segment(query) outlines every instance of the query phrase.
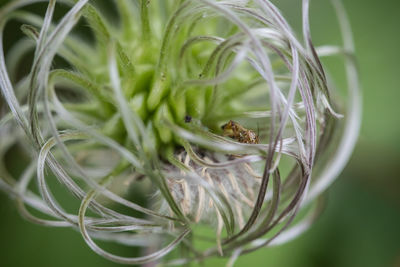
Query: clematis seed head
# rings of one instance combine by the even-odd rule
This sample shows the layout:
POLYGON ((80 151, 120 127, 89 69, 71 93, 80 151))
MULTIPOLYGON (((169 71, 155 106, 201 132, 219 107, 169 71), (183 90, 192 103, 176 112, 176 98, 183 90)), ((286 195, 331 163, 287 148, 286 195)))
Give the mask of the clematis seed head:
POLYGON ((308 0, 302 0, 302 33, 294 32, 278 7, 268 0, 209 0, 111 1, 117 12, 111 17, 98 2, 85 0, 23 0, 10 2, 0 7, 0 87, 5 104, 0 114, 0 188, 14 199, 22 216, 31 222, 47 226, 77 228, 90 249, 112 261, 124 264, 139 264, 158 261, 178 265, 215 256, 231 257, 230 264, 240 255, 263 247, 281 244, 294 238, 310 227, 320 211, 321 194, 336 178, 348 160, 357 138, 361 119, 361 108, 357 74, 354 62, 354 49, 346 16, 340 1, 331 0, 340 20, 344 46, 314 47, 310 33, 308 0), (340 95, 321 59, 329 56, 341 57, 347 76, 347 96, 340 95), (5 162, 6 155, 18 144, 30 159, 19 178, 14 176, 5 162), (105 240, 128 246, 141 247, 143 256, 124 257, 109 252, 100 247, 94 240, 105 240), (10 20, 21 22, 21 38, 5 50, 3 43, 7 38, 5 28, 10 20), (55 178, 71 195, 70 201, 63 203, 58 200, 58 192, 51 184, 55 178), (20 9, 39 2, 47 6, 45 14, 34 14, 20 9), (29 71, 21 71, 29 54, 33 58, 29 71), (197 245, 200 240, 207 241, 207 247, 197 245), (58 21, 54 16, 64 10, 58 21))

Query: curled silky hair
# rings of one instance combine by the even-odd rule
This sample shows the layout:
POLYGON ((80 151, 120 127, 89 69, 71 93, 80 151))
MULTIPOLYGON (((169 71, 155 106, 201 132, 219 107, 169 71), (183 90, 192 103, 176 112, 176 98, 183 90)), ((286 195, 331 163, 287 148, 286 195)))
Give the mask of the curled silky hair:
POLYGON ((299 39, 277 7, 267 0, 212 1, 208 0, 133 1, 113 0, 119 19, 103 15, 102 9, 86 0, 70 1, 16 0, 0 8, 0 88, 10 112, 3 112, 0 123, 0 188, 14 198, 21 215, 29 221, 46 226, 76 228, 90 247, 98 254, 112 261, 125 264, 140 264, 165 258, 168 264, 180 264, 219 255, 231 258, 229 265, 240 255, 260 248, 284 243, 294 238, 309 228, 321 209, 319 196, 336 178, 348 160, 357 138, 360 125, 360 95, 354 59, 354 49, 348 21, 340 1, 332 1, 337 12, 343 34, 344 46, 314 47, 311 39, 308 14, 309 0, 302 0, 302 24, 303 38, 299 39), (336 55, 343 59, 347 77, 347 94, 344 98, 333 85, 319 58, 336 55), (31 160, 20 177, 13 177, 4 162, 5 154, 16 145, 22 147, 31 160), (149 254, 132 258, 115 255, 99 247, 94 239, 144 248, 149 254), (57 194, 48 184, 55 177, 79 203, 79 213, 69 212, 57 199, 57 194), (2 40, 6 23, 11 20, 22 22, 21 30, 26 35, 5 52, 2 40), (49 2, 44 18, 20 9, 25 6, 41 2, 49 2), (34 54, 30 71, 21 76, 18 66, 28 53, 34 54), (58 22, 53 18, 55 10, 69 8, 58 22), (89 38, 82 38, 79 27, 85 28, 89 38), (165 256, 179 246, 182 252, 165 256), (30 185, 35 178, 40 192, 30 185), (195 245, 198 240, 206 243, 207 247, 195 245), (56 64, 58 58, 65 64, 56 64))

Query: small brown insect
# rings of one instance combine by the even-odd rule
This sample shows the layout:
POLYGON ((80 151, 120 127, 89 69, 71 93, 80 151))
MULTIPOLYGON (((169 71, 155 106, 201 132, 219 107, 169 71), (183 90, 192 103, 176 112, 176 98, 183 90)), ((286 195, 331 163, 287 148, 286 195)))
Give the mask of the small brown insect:
POLYGON ((223 131, 223 135, 231 138, 241 143, 252 144, 258 144, 259 142, 259 138, 257 134, 253 131, 245 128, 238 123, 231 120, 229 122, 225 124, 221 127, 223 131))
POLYGON ((188 115, 186 115, 184 119, 185 123, 190 123, 192 121, 192 117, 188 115))

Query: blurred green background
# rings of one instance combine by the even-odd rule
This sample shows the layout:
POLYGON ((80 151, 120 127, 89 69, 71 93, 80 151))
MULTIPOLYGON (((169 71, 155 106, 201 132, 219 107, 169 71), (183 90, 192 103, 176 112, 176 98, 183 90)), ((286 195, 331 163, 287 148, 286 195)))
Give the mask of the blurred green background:
MULTIPOLYGON (((327 192, 328 205, 321 217, 309 231, 291 243, 278 247, 263 249, 239 259, 235 266, 317 267, 322 266, 359 267, 400 267, 400 110, 399 106, 400 94, 400 51, 400 2, 395 0, 374 1, 370 0, 343 0, 344 4, 349 15, 355 40, 363 92, 363 123, 360 137, 355 151, 348 165, 339 178, 327 192)), ((79 233, 69 229, 46 228, 31 224, 21 219, 14 207, 14 203, 4 194, 0 192, 0 266, 10 267, 19 266, 118 266, 99 257, 87 247, 79 233)), ((340 43, 338 28, 330 2, 313 0, 311 4, 311 26, 313 39, 316 45, 340 43)), ((300 27, 300 1, 286 0, 275 1, 296 30, 300 27)), ((205 261, 205 266, 220 266, 225 262, 220 260, 205 261)), ((336 67, 330 70, 335 75, 336 67)), ((122 253, 129 253, 128 247, 122 253)), ((0 1, 1 5, 8 1, 0 1)))

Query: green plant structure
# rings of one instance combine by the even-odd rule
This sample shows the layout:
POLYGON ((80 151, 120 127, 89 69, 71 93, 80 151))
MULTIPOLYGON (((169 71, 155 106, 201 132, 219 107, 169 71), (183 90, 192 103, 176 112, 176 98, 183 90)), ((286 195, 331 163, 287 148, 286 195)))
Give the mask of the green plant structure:
POLYGON ((0 85, 4 103, 0 119, 0 188, 14 199, 22 216, 33 223, 57 227, 70 227, 79 230, 87 245, 98 254, 114 262, 125 264, 138 264, 153 262, 169 265, 180 265, 213 257, 226 257, 230 266, 239 256, 260 248, 288 242, 309 228, 321 209, 321 194, 339 174, 352 152, 360 126, 360 99, 351 33, 342 5, 339 1, 332 1, 338 16, 343 36, 343 46, 313 46, 309 24, 309 0, 302 0, 302 33, 295 33, 276 5, 267 0, 116 0, 111 1, 65 0, 14 0, 0 7, 0 40, 7 40, 6 28, 8 21, 20 23, 21 38, 6 49, 0 44, 0 85), (319 59, 332 56, 342 59, 348 87, 337 89, 319 59), (30 159, 18 177, 11 173, 5 159, 8 152, 16 147, 30 159), (97 245, 97 239, 140 248, 140 253, 131 257, 117 255, 97 245), (70 201, 61 201, 54 180, 70 195, 70 201), (46 7, 44 14, 24 8, 31 5, 46 7), (27 62, 31 63, 27 71, 22 71, 27 62))

